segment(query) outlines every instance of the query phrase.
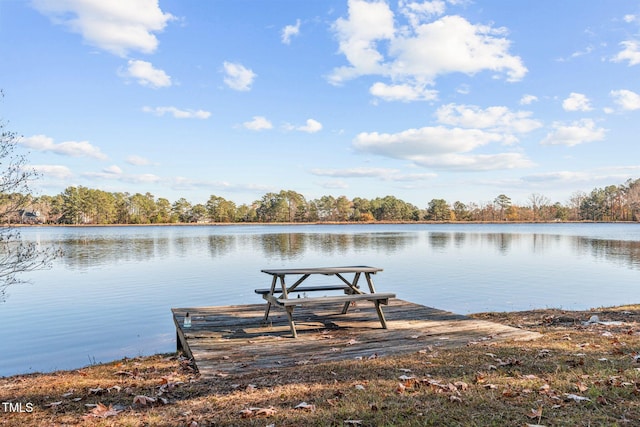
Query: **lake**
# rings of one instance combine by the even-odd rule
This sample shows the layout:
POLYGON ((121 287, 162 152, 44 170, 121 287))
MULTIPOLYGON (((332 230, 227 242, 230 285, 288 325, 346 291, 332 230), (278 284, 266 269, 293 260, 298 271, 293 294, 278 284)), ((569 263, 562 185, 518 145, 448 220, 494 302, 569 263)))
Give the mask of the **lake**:
POLYGON ((264 268, 369 265, 385 269, 373 277, 378 291, 395 292, 399 298, 461 314, 488 311, 509 311, 545 308, 583 309, 640 302, 640 224, 397 224, 348 225, 293 225, 70 227, 34 227, 21 229, 22 239, 61 247, 64 253, 49 270, 33 272, 21 276, 29 282, 10 286, 4 302, 0 302, 0 340, 3 344, 0 367, 0 376, 80 367, 121 358, 175 351, 175 331, 170 311, 172 307, 261 303, 263 299, 252 290, 270 285, 270 277, 259 271, 264 268))

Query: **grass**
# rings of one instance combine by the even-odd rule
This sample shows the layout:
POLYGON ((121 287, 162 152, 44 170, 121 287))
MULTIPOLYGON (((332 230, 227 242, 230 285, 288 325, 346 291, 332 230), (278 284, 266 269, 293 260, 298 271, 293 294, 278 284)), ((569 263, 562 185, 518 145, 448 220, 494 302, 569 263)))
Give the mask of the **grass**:
POLYGON ((269 370, 220 377, 207 380, 200 377, 189 360, 175 354, 136 358, 70 371, 15 376, 0 379, 0 426, 71 426, 333 426, 520 426, 533 425, 556 426, 631 426, 640 424, 640 305, 576 312, 550 309, 508 313, 482 313, 472 316, 543 333, 542 339, 526 342, 482 342, 455 349, 429 348, 413 354, 301 366, 289 369, 269 370), (595 314, 603 323, 582 324, 595 314))

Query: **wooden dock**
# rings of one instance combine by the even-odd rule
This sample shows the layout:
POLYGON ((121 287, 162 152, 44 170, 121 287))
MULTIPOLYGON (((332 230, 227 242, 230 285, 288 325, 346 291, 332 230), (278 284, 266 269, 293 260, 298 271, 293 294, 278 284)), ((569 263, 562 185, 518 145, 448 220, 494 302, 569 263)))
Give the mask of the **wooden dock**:
POLYGON ((518 340, 529 340, 538 338, 539 334, 482 320, 478 320, 398 299, 392 299, 384 309, 389 329, 381 329, 373 303, 360 302, 345 315, 340 314, 341 308, 331 304, 319 306, 297 308, 294 314, 299 338, 292 338, 284 310, 272 309, 267 326, 262 325, 265 305, 261 304, 186 308, 172 308, 173 316, 176 326, 178 347, 193 359, 200 373, 205 377, 244 373, 250 370, 281 368, 310 363, 317 363, 367 357, 412 353, 431 347, 453 347, 464 346, 473 342, 511 339, 518 340), (192 317, 192 327, 183 328, 183 320, 187 311, 192 317))

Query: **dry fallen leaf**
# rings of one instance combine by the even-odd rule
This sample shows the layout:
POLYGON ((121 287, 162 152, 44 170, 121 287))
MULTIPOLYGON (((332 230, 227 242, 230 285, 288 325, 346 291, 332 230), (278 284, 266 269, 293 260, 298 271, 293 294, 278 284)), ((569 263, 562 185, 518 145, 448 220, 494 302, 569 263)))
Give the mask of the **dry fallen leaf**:
POLYGON ((575 385, 579 392, 586 392, 584 391, 588 390, 588 386, 584 383, 579 381, 579 382, 575 383, 577 384, 575 385))
POLYGON ((454 384, 455 387, 460 390, 465 391, 468 389, 468 384, 462 381, 456 381, 454 384))
POLYGON ((502 392, 502 396, 508 398, 516 397, 520 395, 519 394, 517 391, 511 389, 507 389, 502 392))
POLYGON ((258 408, 256 412, 255 410, 255 415, 258 416, 270 416, 275 414, 276 412, 275 408, 272 406, 268 408, 258 408))
POLYGON ((526 415, 530 418, 541 418, 542 416, 542 410, 543 410, 542 406, 537 409, 531 409, 531 412, 526 415))
POLYGON ((251 407, 240 411, 241 418, 246 418, 256 416, 270 416, 276 414, 276 409, 272 406, 268 408, 251 407))
POLYGON ((244 409, 239 412, 241 417, 243 418, 247 418, 253 416, 253 410, 248 408, 246 409, 244 409))
POLYGON ((99 402, 94 409, 88 414, 84 417, 90 417, 105 418, 118 415, 122 411, 120 410, 114 409, 112 405, 107 406, 99 402))
POLYGON ((149 404, 155 403, 156 400, 157 399, 142 395, 138 395, 134 397, 133 402, 134 405, 138 405, 145 406, 149 404))

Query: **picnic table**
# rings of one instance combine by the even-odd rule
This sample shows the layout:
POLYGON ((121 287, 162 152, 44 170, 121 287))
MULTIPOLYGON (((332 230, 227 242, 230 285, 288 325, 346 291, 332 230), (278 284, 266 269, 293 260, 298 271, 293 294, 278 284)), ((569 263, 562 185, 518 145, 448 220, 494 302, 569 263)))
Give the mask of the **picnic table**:
POLYGON ((375 305, 376 311, 382 327, 386 330, 387 326, 381 304, 388 304, 388 300, 395 297, 395 293, 382 293, 376 292, 371 276, 383 270, 379 268, 367 266, 348 266, 344 267, 297 268, 277 269, 264 269, 260 271, 272 276, 270 288, 254 289, 259 294, 267 301, 263 322, 267 323, 270 310, 273 305, 284 307, 293 337, 298 337, 293 317, 294 308, 299 305, 306 305, 336 303, 342 303, 342 314, 346 314, 351 304, 357 301, 372 301, 375 305), (301 284, 307 279, 314 275, 334 276, 338 279, 335 284, 308 286, 301 284), (333 291, 341 291, 345 294, 314 297, 306 297, 307 293, 333 291), (300 276, 292 285, 288 286, 285 280, 285 276, 300 276), (364 275, 368 287, 368 291, 359 287, 359 280, 364 275), (352 279, 348 280, 349 274, 353 274, 352 279), (297 293, 297 297, 290 296, 297 293), (300 297, 301 293, 305 297, 300 297))

